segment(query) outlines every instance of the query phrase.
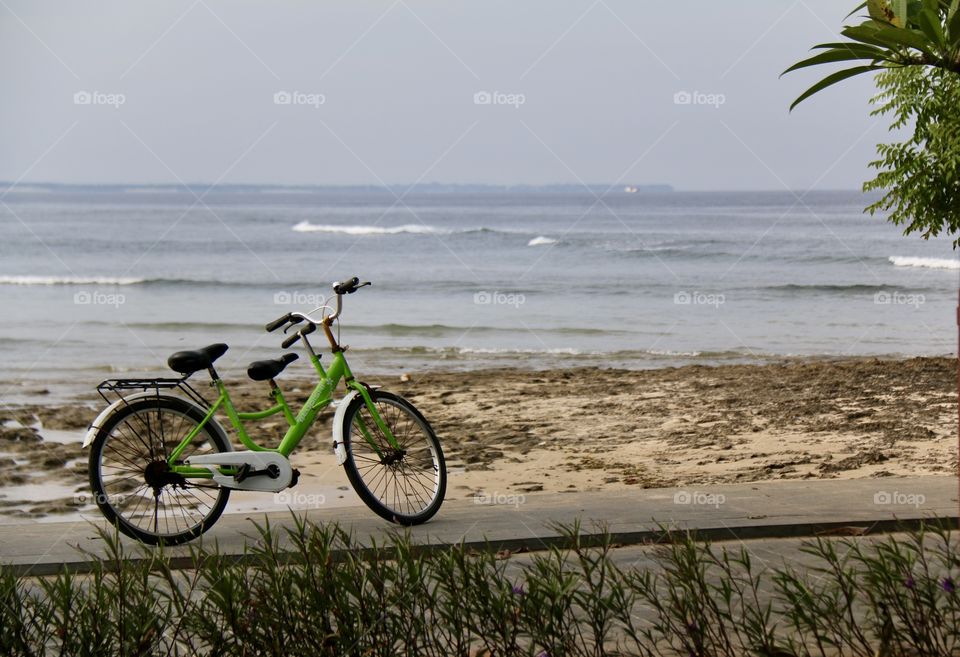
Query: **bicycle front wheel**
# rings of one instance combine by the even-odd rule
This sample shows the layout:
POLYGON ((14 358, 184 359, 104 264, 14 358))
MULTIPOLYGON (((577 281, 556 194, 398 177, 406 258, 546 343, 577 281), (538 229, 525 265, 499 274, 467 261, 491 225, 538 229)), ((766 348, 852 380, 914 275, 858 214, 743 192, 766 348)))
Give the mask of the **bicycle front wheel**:
MULTIPOLYGON (((123 533, 145 543, 175 545, 194 539, 211 526, 223 512, 229 497, 229 491, 204 478, 186 478, 170 469, 168 462, 169 455, 204 419, 205 413, 197 406, 177 397, 149 397, 130 402, 108 418, 92 443, 89 461, 90 484, 97 505, 105 517, 123 533)), ((231 446, 210 421, 196 435, 181 456, 181 460, 193 455, 230 451, 231 446)))
POLYGON ((447 473, 440 443, 427 421, 411 403, 396 395, 374 390, 371 396, 380 417, 395 438, 399 448, 392 447, 361 396, 354 397, 344 415, 342 437, 347 456, 344 465, 346 473, 355 490, 368 507, 383 518, 404 525, 413 525, 426 522, 439 510, 445 494, 447 473))

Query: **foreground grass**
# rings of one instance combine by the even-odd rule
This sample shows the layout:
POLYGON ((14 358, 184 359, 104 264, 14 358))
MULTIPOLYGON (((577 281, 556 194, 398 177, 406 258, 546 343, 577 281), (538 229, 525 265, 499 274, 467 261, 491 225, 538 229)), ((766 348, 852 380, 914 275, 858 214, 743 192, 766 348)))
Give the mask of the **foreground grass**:
POLYGON ((762 655, 940 656, 960 654, 956 581, 960 561, 948 531, 937 526, 871 543, 852 538, 811 540, 803 548, 815 566, 767 568, 754 564, 745 548, 727 549, 698 542, 695 536, 679 534, 655 551, 656 569, 620 569, 613 561, 609 536, 587 547, 577 526, 564 529, 568 547, 534 554, 522 568, 508 568, 504 555, 455 547, 419 552, 408 537, 398 533, 386 544, 365 548, 337 526, 300 523, 281 533, 260 527, 260 539, 241 562, 206 545, 192 548, 193 569, 176 571, 163 551, 124 548, 114 536, 105 535, 109 557, 97 561, 92 574, 20 579, 7 569, 0 574, 0 655, 463 655, 592 655, 691 656, 762 655))

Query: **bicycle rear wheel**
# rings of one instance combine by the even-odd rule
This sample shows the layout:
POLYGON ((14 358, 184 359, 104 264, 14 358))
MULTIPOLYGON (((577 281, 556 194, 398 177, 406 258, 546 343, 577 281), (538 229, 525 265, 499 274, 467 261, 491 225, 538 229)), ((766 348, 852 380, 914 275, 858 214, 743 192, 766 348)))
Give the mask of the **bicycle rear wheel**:
MULTIPOLYGON (((90 484, 98 507, 105 517, 123 533, 145 543, 175 545, 194 539, 208 529, 221 515, 229 498, 229 490, 216 485, 209 479, 188 479, 170 470, 168 460, 170 452, 203 421, 205 414, 198 406, 178 397, 148 397, 125 404, 105 422, 92 443, 89 461, 90 484)), ((193 455, 230 451, 229 442, 211 421, 196 435, 181 456, 181 460, 193 455)))
POLYGON ((343 467, 355 490, 368 507, 383 518, 404 525, 413 525, 426 522, 438 511, 444 499, 447 477, 445 463, 440 443, 429 424, 411 403, 396 395, 380 391, 373 391, 371 396, 379 415, 396 439, 400 449, 393 448, 375 421, 361 396, 354 397, 344 415, 342 435, 347 457, 343 467))

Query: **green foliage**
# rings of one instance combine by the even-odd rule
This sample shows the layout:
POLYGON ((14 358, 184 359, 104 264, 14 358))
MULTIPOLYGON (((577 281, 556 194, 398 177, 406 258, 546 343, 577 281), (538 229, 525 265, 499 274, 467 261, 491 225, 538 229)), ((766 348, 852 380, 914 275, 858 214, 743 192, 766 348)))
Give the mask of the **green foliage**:
POLYGON ((114 536, 102 535, 110 553, 87 574, 23 579, 0 569, 0 654, 12 657, 41 655, 328 656, 591 656, 615 655, 720 657, 940 656, 960 653, 960 598, 956 538, 936 526, 903 537, 817 539, 804 546, 813 565, 804 569, 753 562, 745 547, 718 548, 687 534, 666 534, 667 542, 647 553, 646 563, 622 569, 616 565, 613 538, 607 533, 586 543, 577 526, 562 528, 567 546, 533 554, 522 566, 489 549, 472 553, 462 545, 419 552, 407 534, 396 534, 384 545, 362 546, 337 526, 300 523, 282 533, 261 526, 259 540, 240 561, 205 546, 191 547, 192 570, 175 570, 164 553, 141 547, 130 555, 114 536))
POLYGON ((866 8, 868 13, 859 24, 844 27, 841 33, 848 41, 819 44, 812 48, 821 52, 790 67, 784 73, 813 66, 841 62, 860 62, 857 66, 831 74, 800 95, 791 106, 791 110, 804 100, 824 89, 850 77, 873 71, 919 65, 960 73, 960 0, 871 0, 860 5, 852 12, 851 16, 866 8))
POLYGON ((872 115, 891 115, 891 130, 913 131, 906 141, 878 145, 878 158, 870 166, 878 171, 876 177, 864 184, 864 191, 882 191, 882 199, 866 208, 869 213, 885 212, 893 223, 904 227, 904 234, 917 233, 926 239, 944 233, 954 236, 954 248, 960 245, 960 162, 960 43, 960 0, 869 0, 856 7, 851 16, 865 8, 869 13, 859 25, 845 27, 841 32, 849 41, 823 44, 814 47, 819 53, 790 67, 785 73, 809 67, 840 62, 858 62, 858 66, 832 73, 799 96, 790 109, 825 88, 854 76, 875 71, 879 93, 872 101, 876 107, 872 115))
MULTIPOLYGON (((864 184, 864 191, 882 190, 884 194, 881 200, 866 208, 872 214, 880 211, 889 213, 889 220, 904 227, 905 234, 919 233, 924 239, 944 233, 952 235, 960 235, 960 75, 940 69, 925 67, 907 67, 883 72, 877 76, 878 94, 872 101, 877 106, 872 115, 889 115, 892 119, 891 130, 906 129, 913 132, 906 141, 878 145, 878 159, 870 165, 879 172, 874 179, 864 184)), ((954 239, 954 249, 960 244, 959 237, 954 239)))

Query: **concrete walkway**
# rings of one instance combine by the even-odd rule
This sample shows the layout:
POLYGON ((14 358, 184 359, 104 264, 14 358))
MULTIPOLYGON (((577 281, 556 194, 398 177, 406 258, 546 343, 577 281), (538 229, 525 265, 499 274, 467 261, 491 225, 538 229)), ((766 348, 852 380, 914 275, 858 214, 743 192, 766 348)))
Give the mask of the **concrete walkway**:
MULTIPOLYGON (((923 519, 948 518, 957 526, 958 490, 956 477, 791 481, 595 493, 531 494, 526 496, 492 497, 482 504, 474 500, 448 500, 433 521, 410 530, 413 539, 426 549, 458 543, 480 548, 523 550, 543 549, 564 539, 555 525, 582 522, 582 535, 596 536, 603 524, 614 536, 614 542, 625 545, 647 543, 662 539, 664 529, 694 530, 709 540, 738 540, 886 531, 914 527, 923 519)), ((88 570, 92 559, 104 554, 104 544, 96 529, 107 526, 99 516, 84 521, 0 525, 0 563, 21 574, 47 575, 67 568, 80 572, 88 570)), ((294 524, 290 513, 232 514, 227 512, 203 538, 204 543, 217 542, 220 552, 241 557, 257 533, 252 521, 280 528, 294 524)), ((379 545, 396 529, 363 507, 296 512, 314 523, 337 522, 366 545, 374 538, 379 545)), ((189 566, 188 546, 165 549, 180 566, 189 566)), ((125 541, 136 554, 137 543, 125 541)))

